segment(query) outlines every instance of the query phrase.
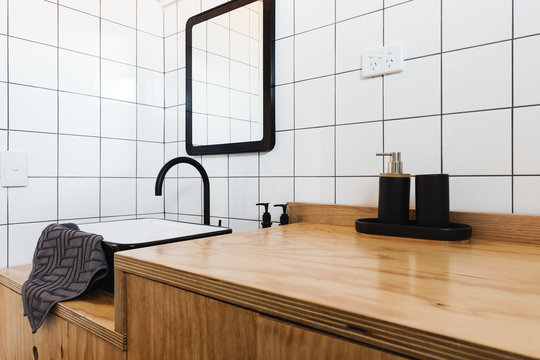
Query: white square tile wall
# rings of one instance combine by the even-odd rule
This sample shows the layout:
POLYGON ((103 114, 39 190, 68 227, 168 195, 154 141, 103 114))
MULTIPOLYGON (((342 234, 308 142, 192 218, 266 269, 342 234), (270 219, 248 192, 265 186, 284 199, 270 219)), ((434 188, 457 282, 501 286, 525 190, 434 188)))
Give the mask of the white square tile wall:
POLYGON ((163 199, 154 196, 152 184, 162 160, 164 147, 163 16, 161 4, 151 0, 110 0, 61 0, 57 1, 27 0, 10 1, 0 0, 0 150, 21 150, 29 153, 29 187, 8 189, 0 187, 0 267, 30 263, 35 244, 43 228, 51 222, 70 220, 79 223, 129 217, 134 218, 139 215, 163 217, 163 199), (137 164, 137 149, 139 142, 145 142, 160 159, 157 163, 142 156, 137 164), (139 99, 150 104, 137 113, 137 80, 144 82, 139 99), (137 70, 146 67, 150 75, 142 74, 138 80, 137 70), (137 36, 140 50, 137 55, 137 36), (152 173, 151 178, 140 177, 152 173))

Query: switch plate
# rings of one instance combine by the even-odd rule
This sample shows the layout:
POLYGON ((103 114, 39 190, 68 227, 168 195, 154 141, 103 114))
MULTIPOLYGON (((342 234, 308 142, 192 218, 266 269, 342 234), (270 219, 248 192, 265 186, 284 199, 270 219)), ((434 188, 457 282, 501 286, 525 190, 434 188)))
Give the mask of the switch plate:
POLYGON ((363 53, 362 58, 362 77, 371 77, 400 72, 404 70, 403 53, 403 44, 395 44, 397 45, 388 46, 363 53))
POLYGON ((2 151, 0 156, 1 184, 4 187, 21 187, 28 186, 28 153, 20 151, 2 151))

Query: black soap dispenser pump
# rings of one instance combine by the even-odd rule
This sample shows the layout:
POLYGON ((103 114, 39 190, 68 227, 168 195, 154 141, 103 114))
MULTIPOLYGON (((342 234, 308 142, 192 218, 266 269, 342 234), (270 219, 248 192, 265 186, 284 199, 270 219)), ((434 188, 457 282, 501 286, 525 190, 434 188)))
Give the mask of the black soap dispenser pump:
POLYGON ((286 212, 287 204, 275 204, 274 207, 282 207, 283 211, 283 212, 280 217, 280 226, 289 224, 289 217, 287 213, 286 212))
POLYGON ((379 183, 379 196, 378 217, 379 223, 392 224, 398 224, 405 225, 409 223, 410 180, 410 174, 403 174, 403 165, 400 152, 392 152, 390 153, 377 153, 376 156, 389 156, 391 158, 386 167, 386 172, 380 174, 379 183))
POLYGON ((262 216, 262 220, 261 224, 262 228, 267 228, 272 226, 271 215, 268 210, 269 204, 270 203, 258 203, 255 205, 260 206, 264 206, 265 211, 262 216))

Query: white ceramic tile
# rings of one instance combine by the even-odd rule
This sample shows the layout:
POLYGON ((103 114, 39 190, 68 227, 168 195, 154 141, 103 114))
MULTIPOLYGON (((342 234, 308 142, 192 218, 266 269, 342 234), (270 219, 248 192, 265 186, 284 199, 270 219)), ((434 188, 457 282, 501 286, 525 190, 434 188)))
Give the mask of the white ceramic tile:
POLYGON ((497 111, 490 111, 443 116, 443 172, 452 175, 503 175, 511 173, 511 110, 499 110, 497 111))
POLYGON ((159 142, 163 142, 164 113, 164 109, 160 108, 142 105, 138 105, 137 110, 137 118, 138 136, 138 140, 155 141, 159 142))
POLYGON ((384 105, 385 109, 384 113, 385 119, 429 115, 440 113, 440 93, 441 89, 440 76, 440 55, 437 55, 428 57, 407 61, 405 71, 384 77, 384 105))
POLYGON ((230 89, 221 86, 211 85, 207 85, 207 113, 210 115, 220 116, 225 117, 229 117, 230 107, 230 89))
POLYGON ((336 15, 337 21, 339 21, 360 15, 379 10, 383 8, 383 0, 365 0, 361 1, 355 0, 336 0, 336 15))
POLYGON ((136 139, 136 105, 131 103, 102 99, 101 102, 101 135, 104 137, 109 137, 129 139, 136 139))
POLYGON ((185 104, 186 102, 186 68, 178 70, 177 74, 178 84, 178 99, 177 103, 178 105, 185 104))
POLYGON ((59 176, 99 176, 100 168, 100 139, 87 137, 60 135, 59 138, 59 176))
POLYGON ((157 143, 152 143, 138 142, 137 147, 137 177, 152 177, 154 178, 158 175, 159 171, 164 164, 163 160, 164 154, 164 145, 157 143))
POLYGON ((274 148, 270 152, 261 153, 260 157, 261 165, 261 176, 292 176, 294 169, 293 163, 294 159, 294 131, 276 132, 276 143, 274 148))
POLYGON ((136 43, 137 33, 134 29, 111 22, 110 21, 102 20, 101 25, 101 56, 104 58, 122 62, 133 65, 136 65, 136 43))
POLYGON ((294 78, 294 44, 293 39, 294 38, 290 37, 285 39, 279 40, 275 42, 275 81, 277 85, 293 82, 294 78))
POLYGON ((9 192, 9 200, 8 204, 9 210, 9 219, 10 223, 41 221, 55 221, 57 214, 57 183, 56 179, 30 178, 27 187, 23 187, 11 188, 9 192))
POLYGON ((100 52, 100 23, 99 18, 77 11, 63 7, 59 7, 59 47, 94 55, 99 56, 100 52))
POLYGON ((330 24, 334 22, 335 14, 335 0, 296 0, 294 12, 295 16, 295 32, 298 33, 310 30, 330 24))
POLYGON ((278 39, 292 35, 293 35, 294 31, 294 2, 289 0, 276 0, 275 5, 275 38, 278 39))
POLYGON ((58 0, 60 5, 62 5, 84 12, 97 16, 101 15, 100 14, 100 0, 58 0))
POLYGON ((7 236, 7 226, 0 226, 0 268, 4 268, 7 267, 8 263, 8 258, 7 260, 8 255, 7 236))
POLYGON ((135 214, 136 204, 136 179, 121 179, 101 178, 101 216, 111 216, 130 215, 135 214))
POLYGON ((201 12, 201 2, 198 0, 183 0, 178 2, 178 31, 182 31, 185 29, 187 20, 192 16, 200 12, 201 12))
MULTIPOLYGON (((186 66, 186 45, 185 32, 180 32, 182 33, 177 34, 178 41, 177 48, 178 52, 177 56, 178 64, 178 68, 182 68, 186 66)), ((192 55, 193 56, 195 52, 193 52, 192 55)))
POLYGON ((183 215, 178 215, 178 221, 183 222, 195 224, 202 224, 203 222, 202 216, 183 215))
POLYGON ((229 60, 223 57, 212 54, 208 54, 207 61, 207 79, 209 83, 227 87, 229 86, 229 81, 230 77, 229 74, 230 64, 229 60))
POLYGON ((242 91, 249 92, 250 90, 250 77, 249 79, 250 73, 249 66, 245 64, 232 60, 230 62, 230 88, 242 91))
POLYGON ((384 0, 385 9, 386 8, 387 8, 402 4, 409 2, 411 0, 384 0))
POLYGON ((10 38, 9 61, 10 64, 9 69, 10 82, 30 85, 54 89, 57 87, 57 52, 56 48, 13 38, 10 38))
MULTIPOLYGON (((230 34, 230 58, 244 63, 250 63, 250 39, 248 35, 241 34, 231 31, 230 34)), ((259 55, 255 51, 255 56, 259 55)), ((258 46, 257 48, 254 50, 258 50, 258 46)))
POLYGON ((540 176, 530 176, 524 177, 516 176, 514 179, 514 213, 521 214, 540 215, 540 208, 537 200, 540 198, 540 176))
POLYGON ((229 180, 226 178, 211 178, 210 181, 211 196, 210 203, 210 212, 211 216, 228 217, 228 208, 229 204, 228 191, 228 184, 229 180))
MULTIPOLYGON (((285 204, 293 201, 294 195, 294 182, 292 177, 284 178, 281 177, 277 178, 260 178, 260 196, 262 202, 270 202, 269 212, 270 212, 273 222, 278 222, 283 211, 281 207, 274 207, 275 204, 285 204)), ((260 214, 262 220, 262 208, 260 208, 260 214)))
POLYGON ((453 112, 506 107, 511 105, 511 42, 506 42, 443 54, 443 112, 453 112), (476 59, 472 64, 471 59, 476 59))
POLYGON ((100 92, 100 62, 98 58, 66 50, 59 50, 59 89, 61 90, 90 95, 99 96, 100 92))
POLYGON ((386 152, 401 152, 404 165, 404 172, 411 174, 429 174, 441 172, 441 116, 429 117, 385 122, 384 138, 385 148, 386 152))
POLYGON ((334 125, 334 120, 335 108, 334 104, 335 94, 334 86, 335 76, 329 76, 312 80, 300 82, 295 84, 295 128, 299 128, 330 125, 334 125))
POLYGON ((40 0, 18 0, 9 2, 9 35, 51 45, 57 45, 57 5, 49 2, 40 0))
POLYGON ((210 21, 207 25, 207 48, 209 52, 225 57, 229 57, 229 48, 230 50, 229 37, 230 39, 229 29, 214 23, 210 21))
POLYGON ((8 123, 7 121, 8 117, 8 105, 7 88, 7 84, 5 83, 0 83, 0 129, 7 129, 8 123))
MULTIPOLYGON (((231 130, 232 121, 226 118, 214 116, 208 116, 206 123, 202 124, 201 130, 206 129, 203 135, 200 139, 206 138, 208 144, 222 144, 231 142, 230 134, 235 131, 233 129, 231 130)), ((195 140, 195 134, 200 130, 195 128, 198 122, 194 121, 194 127, 193 131, 195 140)), ((193 141, 197 144, 202 144, 199 142, 193 141)), ((238 121, 243 123, 245 121, 238 121)))
POLYGON ((207 172, 209 177, 224 177, 228 176, 228 154, 220 154, 218 155, 210 155, 202 157, 202 164, 207 172))
POLYGON ((532 107, 518 108, 514 110, 514 127, 513 131, 514 141, 514 172, 517 174, 540 174, 540 142, 538 142, 538 135, 540 132, 540 106, 532 107))
POLYGON ((163 12, 161 3, 154 0, 137 0, 137 29, 145 31, 151 33, 158 36, 163 36, 163 12))
POLYGON ((540 69, 537 65, 540 61, 540 53, 538 50, 540 47, 540 35, 514 41, 514 60, 513 64, 514 70, 514 105, 540 104, 540 69))
POLYGON ((479 0, 475 1, 459 0, 443 1, 443 51, 467 47, 511 38, 512 34, 512 0, 479 0))
POLYGON ((143 67, 157 71, 163 71, 163 38, 149 34, 139 31, 137 35, 137 59, 138 61, 137 66, 143 67))
POLYGON ((226 218, 221 218, 211 217, 210 219, 210 223, 211 225, 216 226, 229 227, 229 220, 226 218))
POLYGON ((165 205, 165 212, 169 213, 178 214, 178 181, 176 178, 172 179, 168 179, 166 178, 164 182, 163 196, 166 198, 164 199, 165 205))
MULTIPOLYGON (((180 164, 174 167, 178 170, 178 177, 191 177, 200 178, 200 174, 194 167, 187 164, 180 164)), ((186 151, 185 142, 178 142, 178 157, 184 156, 192 158, 200 163, 202 162, 201 156, 189 156, 186 151)), ((173 171, 174 169, 170 170, 173 171)), ((169 160, 171 159, 166 159, 169 160)))
POLYGON ((275 120, 276 130, 286 130, 294 128, 294 84, 289 84, 287 85, 279 86, 275 88, 275 120))
POLYGON ((163 106, 164 102, 164 74, 158 72, 137 68, 137 101, 144 104, 158 106, 163 106))
POLYGON ((164 141, 167 142, 178 141, 178 111, 176 107, 172 107, 170 108, 166 108, 164 114, 165 120, 164 141))
POLYGON ((3 35, 0 35, 0 81, 7 81, 7 76, 8 70, 7 66, 8 62, 7 53, 8 55, 7 48, 7 37, 3 35))
POLYGON ((9 261, 8 266, 15 266, 31 264, 35 248, 38 240, 42 232, 50 223, 48 222, 42 222, 38 223, 9 225, 9 261))
POLYGON ((178 73, 175 71, 166 73, 164 78, 165 84, 165 107, 173 106, 178 104, 178 73))
POLYGON ((334 176, 334 128, 330 127, 311 129, 299 130, 295 132, 295 176, 334 176))
POLYGON ((178 48, 179 44, 178 43, 177 34, 165 38, 164 45, 164 64, 165 68, 164 68, 166 72, 178 69, 179 68, 178 63, 178 52, 179 54, 178 48))
POLYGON ((1 187, 0 188, 0 225, 4 225, 7 224, 7 188, 1 187))
POLYGON ((124 140, 102 139, 101 142, 101 176, 106 177, 136 177, 136 142, 124 140))
POLYGON ((179 200, 178 203, 179 213, 183 214, 198 215, 202 215, 202 181, 197 178, 183 178, 178 180, 178 196, 179 200))
POLYGON ((56 176, 57 154, 57 140, 56 135, 52 134, 32 133, 25 132, 11 131, 9 139, 10 150, 19 151, 24 151, 28 153, 28 172, 29 176, 56 176))
POLYGON ((309 178, 297 177, 295 180, 295 201, 300 202, 331 204, 334 204, 335 184, 334 177, 325 177, 309 178))
POLYGON ((10 129, 21 130, 49 132, 57 132, 57 92, 55 91, 9 84, 9 114, 10 118, 9 123, 10 129))
POLYGON ((440 52, 441 48, 440 23, 441 5, 439 1, 427 0, 416 0, 402 5, 390 8, 385 11, 384 31, 385 41, 387 45, 399 43, 405 43, 405 58, 409 58, 431 54, 440 52))
POLYGON ((7 34, 7 0, 0 0, 0 34, 7 34))
POLYGON ((334 26, 328 26, 316 30, 301 34, 296 36, 294 49, 295 53, 295 80, 302 80, 320 76, 328 75, 334 73, 334 26))
MULTIPOLYGON (((362 64, 361 60, 363 52, 383 46, 383 20, 382 11, 373 13, 336 24, 336 72, 360 69, 362 64)), ((326 50, 332 52, 332 48, 326 50)))
POLYGON ((259 202, 258 193, 259 186, 258 186, 258 178, 229 178, 229 207, 230 217, 239 219, 256 220, 258 219, 258 208, 255 204, 259 202))
POLYGON ((501 213, 510 213, 512 209, 512 202, 511 177, 459 177, 455 178, 450 178, 450 211, 457 211, 490 212, 501 213))
POLYGON ((540 24, 537 20, 535 14, 540 13, 540 3, 536 0, 518 0, 514 2, 514 36, 518 37, 523 36, 540 33, 540 24))
POLYGON ((336 180, 336 203, 342 205, 378 206, 379 177, 338 177, 336 180))
POLYGON ((374 154, 383 150, 383 146, 382 139, 383 131, 381 122, 367 123, 339 126, 336 129, 336 176, 343 176, 366 175, 376 175, 380 173, 382 169, 381 159, 374 154))
POLYGON ((100 102, 99 98, 82 95, 61 92, 59 95, 59 132, 66 134, 89 135, 96 136, 100 136, 100 102))
POLYGON ((102 87, 100 96, 108 98, 133 102, 136 102, 137 77, 136 68, 132 66, 120 64, 115 62, 105 60, 101 60, 101 83, 102 87))
MULTIPOLYGON (((165 143, 164 148, 164 155, 165 163, 171 159, 176 158, 178 155, 178 148, 177 143, 165 143)), ((166 178, 176 178, 177 176, 177 167, 174 167, 168 171, 166 175, 166 178)))
POLYGON ((230 117, 232 118, 244 120, 248 121, 251 119, 250 108, 250 95, 247 93, 235 90, 230 90, 230 117))
POLYGON ((100 181, 98 178, 60 178, 58 186, 58 202, 59 219, 69 219, 95 217, 99 217, 99 203, 100 181))
POLYGON ((155 179, 137 179, 137 213, 140 214, 158 213, 164 211, 163 198, 160 196, 155 196, 154 190, 155 184, 155 179))
POLYGON ((177 2, 168 5, 163 8, 164 37, 167 37, 177 32, 177 2))
POLYGON ((355 71, 342 74, 336 76, 336 124, 382 120, 383 102, 382 77, 368 78, 361 78, 361 71, 355 71))
POLYGON ((250 221, 244 220, 230 219, 229 223, 229 227, 232 229, 233 233, 239 233, 243 232, 256 230, 259 229, 259 222, 257 221, 250 221))
POLYGON ((185 136, 185 131, 186 125, 185 121, 186 113, 186 109, 185 105, 183 105, 177 107, 178 111, 178 141, 185 141, 186 137, 185 136))
POLYGON ((257 176, 259 172, 259 158, 257 153, 244 153, 240 154, 229 154, 229 176, 257 176))
POLYGON ((136 0, 101 0, 101 16, 105 19, 109 20, 125 25, 129 26, 133 28, 136 26, 136 0))

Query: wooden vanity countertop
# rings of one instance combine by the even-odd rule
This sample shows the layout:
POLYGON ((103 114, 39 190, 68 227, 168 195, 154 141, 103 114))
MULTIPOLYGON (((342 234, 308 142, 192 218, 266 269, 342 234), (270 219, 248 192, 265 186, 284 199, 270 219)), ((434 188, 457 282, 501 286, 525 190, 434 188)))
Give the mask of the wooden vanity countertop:
POLYGON ((474 239, 462 242, 448 242, 369 236, 357 233, 353 226, 299 223, 290 225, 127 251, 115 254, 116 270, 145 277, 257 311, 299 323, 341 336, 414 357, 437 359, 519 359, 540 358, 540 249, 538 245, 474 239))

